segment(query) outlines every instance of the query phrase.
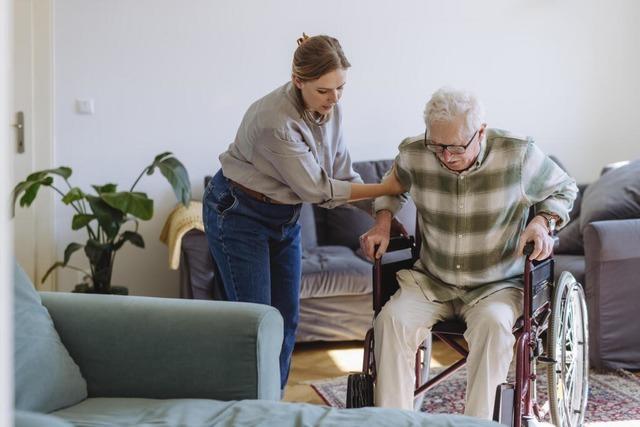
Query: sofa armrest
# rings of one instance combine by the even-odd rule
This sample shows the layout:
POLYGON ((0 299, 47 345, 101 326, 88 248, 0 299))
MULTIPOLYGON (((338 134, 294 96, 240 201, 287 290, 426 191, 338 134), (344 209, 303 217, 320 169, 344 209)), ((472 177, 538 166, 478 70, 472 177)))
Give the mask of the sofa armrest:
POLYGON ((42 292, 42 301, 49 311, 59 335, 87 381, 89 397, 199 398, 223 400, 252 399, 280 400, 279 357, 283 333, 283 321, 277 309, 264 305, 234 302, 186 300, 162 298, 42 292))
POLYGON ((588 224, 584 231, 587 305, 589 310, 590 348, 591 363, 597 368, 613 368, 640 369, 640 331, 636 318, 637 302, 640 292, 637 279, 640 275, 640 219, 598 221, 588 224))

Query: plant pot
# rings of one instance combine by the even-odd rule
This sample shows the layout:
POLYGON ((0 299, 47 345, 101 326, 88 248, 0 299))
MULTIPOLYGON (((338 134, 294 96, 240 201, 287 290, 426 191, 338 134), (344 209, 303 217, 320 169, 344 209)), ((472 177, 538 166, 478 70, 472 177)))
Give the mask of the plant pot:
POLYGON ((124 295, 128 295, 129 293, 128 288, 123 286, 111 286, 104 291, 100 290, 101 291, 97 291, 94 287, 89 285, 85 283, 82 283, 75 286, 72 293, 84 293, 101 294, 124 295))

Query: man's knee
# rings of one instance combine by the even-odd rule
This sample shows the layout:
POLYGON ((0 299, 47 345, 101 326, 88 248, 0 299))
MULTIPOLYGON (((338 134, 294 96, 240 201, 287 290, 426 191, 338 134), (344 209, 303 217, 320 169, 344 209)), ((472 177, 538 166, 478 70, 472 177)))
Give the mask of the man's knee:
POLYGON ((377 337, 388 336, 397 336, 404 340, 412 336, 420 326, 419 322, 396 301, 392 299, 385 304, 374 320, 374 332, 377 337))
POLYGON ((465 335, 478 337, 482 337, 483 340, 490 340, 496 342, 503 342, 507 345, 511 345, 514 339, 513 332, 513 327, 516 320, 512 313, 499 311, 495 312, 487 312, 480 316, 473 322, 467 326, 467 332, 465 335))

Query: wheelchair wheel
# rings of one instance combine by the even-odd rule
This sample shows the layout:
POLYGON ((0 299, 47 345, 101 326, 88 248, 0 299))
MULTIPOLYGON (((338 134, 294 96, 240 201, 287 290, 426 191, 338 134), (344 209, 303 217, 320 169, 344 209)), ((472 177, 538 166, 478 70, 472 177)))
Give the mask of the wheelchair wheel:
POLYGON ((556 284, 551 309, 551 316, 547 339, 547 356, 554 361, 548 366, 548 386, 551 418, 553 423, 558 427, 577 427, 582 426, 586 410, 588 387, 588 332, 586 303, 583 288, 569 272, 563 272, 556 284))
POLYGON ((350 374, 348 378, 346 404, 346 408, 355 408, 372 406, 374 405, 373 388, 373 379, 371 375, 364 373, 357 373, 353 374, 350 374))

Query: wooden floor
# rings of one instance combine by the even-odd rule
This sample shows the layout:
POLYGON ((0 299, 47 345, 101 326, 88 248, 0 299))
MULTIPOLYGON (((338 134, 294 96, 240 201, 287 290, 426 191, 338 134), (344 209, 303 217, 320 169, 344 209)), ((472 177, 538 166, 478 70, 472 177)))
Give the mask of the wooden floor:
MULTIPOLYGON (((284 401, 303 402, 318 404, 324 404, 322 400, 310 386, 309 382, 314 380, 331 378, 345 375, 352 371, 361 371, 363 358, 363 342, 342 342, 334 343, 321 342, 317 343, 297 343, 293 355, 291 372, 285 391, 284 401)), ((440 341, 434 341, 432 356, 432 366, 435 367, 450 364, 456 360, 456 353, 440 341)))

